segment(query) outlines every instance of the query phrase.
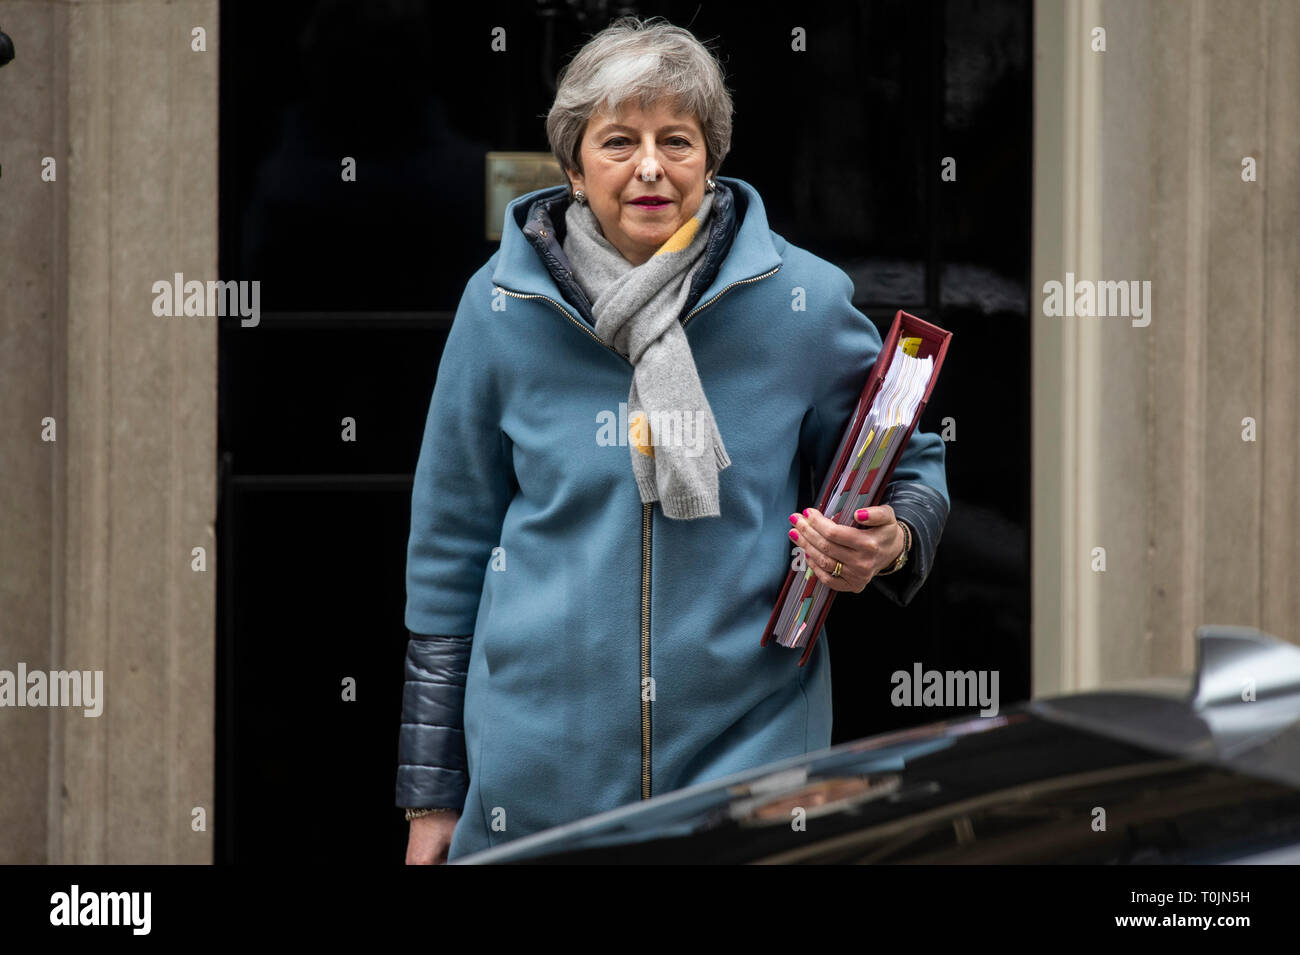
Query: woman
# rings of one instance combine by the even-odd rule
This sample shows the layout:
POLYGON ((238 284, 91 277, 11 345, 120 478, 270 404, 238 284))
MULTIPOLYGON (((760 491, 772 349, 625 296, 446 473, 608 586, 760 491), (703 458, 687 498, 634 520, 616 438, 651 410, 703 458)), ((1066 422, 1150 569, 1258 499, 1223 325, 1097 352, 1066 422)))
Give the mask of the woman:
POLYGON ((795 549, 801 547, 819 579, 838 590, 860 593, 870 581, 902 605, 925 581, 948 510, 943 444, 936 434, 914 433, 881 505, 847 527, 803 506, 819 486, 882 341, 876 328, 851 305, 852 283, 842 270, 773 234, 753 186, 716 175, 730 144, 732 104, 716 59, 688 32, 667 24, 625 18, 594 36, 562 73, 546 130, 572 186, 538 190, 509 204, 500 248, 468 283, 442 354, 416 473, 407 572, 409 647, 396 801, 411 818, 408 863, 454 858, 625 803, 831 745, 830 640, 821 639, 806 667, 797 667, 797 651, 758 644, 795 549))

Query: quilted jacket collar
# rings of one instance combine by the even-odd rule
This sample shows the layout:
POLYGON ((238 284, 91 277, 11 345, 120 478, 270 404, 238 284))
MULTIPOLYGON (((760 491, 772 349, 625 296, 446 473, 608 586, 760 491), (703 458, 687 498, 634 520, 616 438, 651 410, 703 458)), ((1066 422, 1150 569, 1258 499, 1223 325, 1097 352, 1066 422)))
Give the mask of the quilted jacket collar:
MULTIPOLYGON (((505 213, 501 246, 492 277, 493 284, 517 293, 542 295, 557 301, 567 300, 589 324, 595 325, 589 302, 577 282, 562 249, 564 233, 564 213, 570 200, 566 185, 532 191, 511 201, 505 213)), ((743 180, 717 176, 716 214, 705 251, 705 262, 693 281, 684 311, 689 311, 699 301, 706 301, 731 283, 764 274, 782 263, 773 244, 762 202, 756 190, 743 180)))

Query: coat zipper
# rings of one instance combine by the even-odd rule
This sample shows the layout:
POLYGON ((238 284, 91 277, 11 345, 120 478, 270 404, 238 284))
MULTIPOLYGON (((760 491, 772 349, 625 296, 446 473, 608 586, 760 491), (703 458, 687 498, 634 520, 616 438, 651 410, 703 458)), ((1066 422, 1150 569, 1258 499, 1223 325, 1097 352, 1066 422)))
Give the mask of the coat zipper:
POLYGON ((770 276, 780 269, 779 265, 762 274, 730 283, 722 289, 712 298, 708 301, 694 308, 683 320, 683 327, 698 312, 712 304, 732 288, 738 285, 751 283, 770 276))
MULTIPOLYGON (((640 680, 641 716, 641 799, 651 799, 651 704, 647 694, 650 677, 650 600, 652 547, 651 542, 652 503, 642 503, 642 577, 641 600, 640 680)), ((497 285, 503 293, 521 299, 540 298, 553 305, 571 322, 598 343, 621 357, 630 365, 631 361, 598 337, 586 323, 574 318, 569 311, 553 299, 544 295, 513 292, 497 285)), ((779 265, 765 273, 730 283, 709 300, 693 309, 682 321, 683 329, 693 316, 714 303, 733 287, 758 281, 779 271, 779 265)))
POLYGON ((641 799, 651 798, 651 728, 650 701, 647 696, 648 681, 650 677, 650 589, 652 504, 643 502, 642 545, 641 641, 641 793, 641 799))
POLYGON ((523 299, 541 299, 547 301, 563 314, 566 318, 600 345, 617 355, 630 365, 633 364, 616 349, 599 338, 587 323, 578 320, 565 308, 553 299, 547 296, 536 293, 520 293, 512 291, 499 286, 494 286, 503 293, 512 297, 523 299))

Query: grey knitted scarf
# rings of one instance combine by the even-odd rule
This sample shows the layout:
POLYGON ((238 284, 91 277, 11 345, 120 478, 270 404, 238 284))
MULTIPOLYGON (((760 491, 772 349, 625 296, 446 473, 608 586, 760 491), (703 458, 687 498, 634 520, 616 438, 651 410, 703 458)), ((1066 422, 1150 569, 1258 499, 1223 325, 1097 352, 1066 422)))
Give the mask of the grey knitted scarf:
POLYGON ((731 464, 700 381, 684 329, 677 319, 688 297, 692 276, 702 264, 714 194, 706 192, 698 210, 647 262, 635 267, 605 238, 589 205, 570 201, 565 216, 567 231, 563 246, 578 282, 592 302, 596 335, 630 360, 634 367, 628 402, 629 444, 633 472, 643 504, 659 500, 666 517, 685 519, 720 515, 718 473, 731 464))

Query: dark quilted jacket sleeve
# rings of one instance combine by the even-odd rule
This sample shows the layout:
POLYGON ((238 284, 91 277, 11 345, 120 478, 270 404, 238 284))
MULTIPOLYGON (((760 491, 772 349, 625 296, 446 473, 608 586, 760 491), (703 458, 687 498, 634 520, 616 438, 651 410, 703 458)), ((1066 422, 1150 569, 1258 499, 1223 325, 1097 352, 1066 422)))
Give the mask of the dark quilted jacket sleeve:
POLYGON ((948 499, 929 485, 913 481, 893 481, 886 488, 881 503, 891 505, 897 519, 906 523, 912 530, 912 547, 906 564, 896 573, 872 578, 872 584, 898 606, 906 606, 923 584, 930 572, 949 510, 948 499))
POLYGON ((431 635, 410 633, 406 655, 396 788, 396 806, 408 808, 441 807, 463 809, 468 787, 468 774, 463 726, 464 689, 473 635, 457 636, 431 635))

